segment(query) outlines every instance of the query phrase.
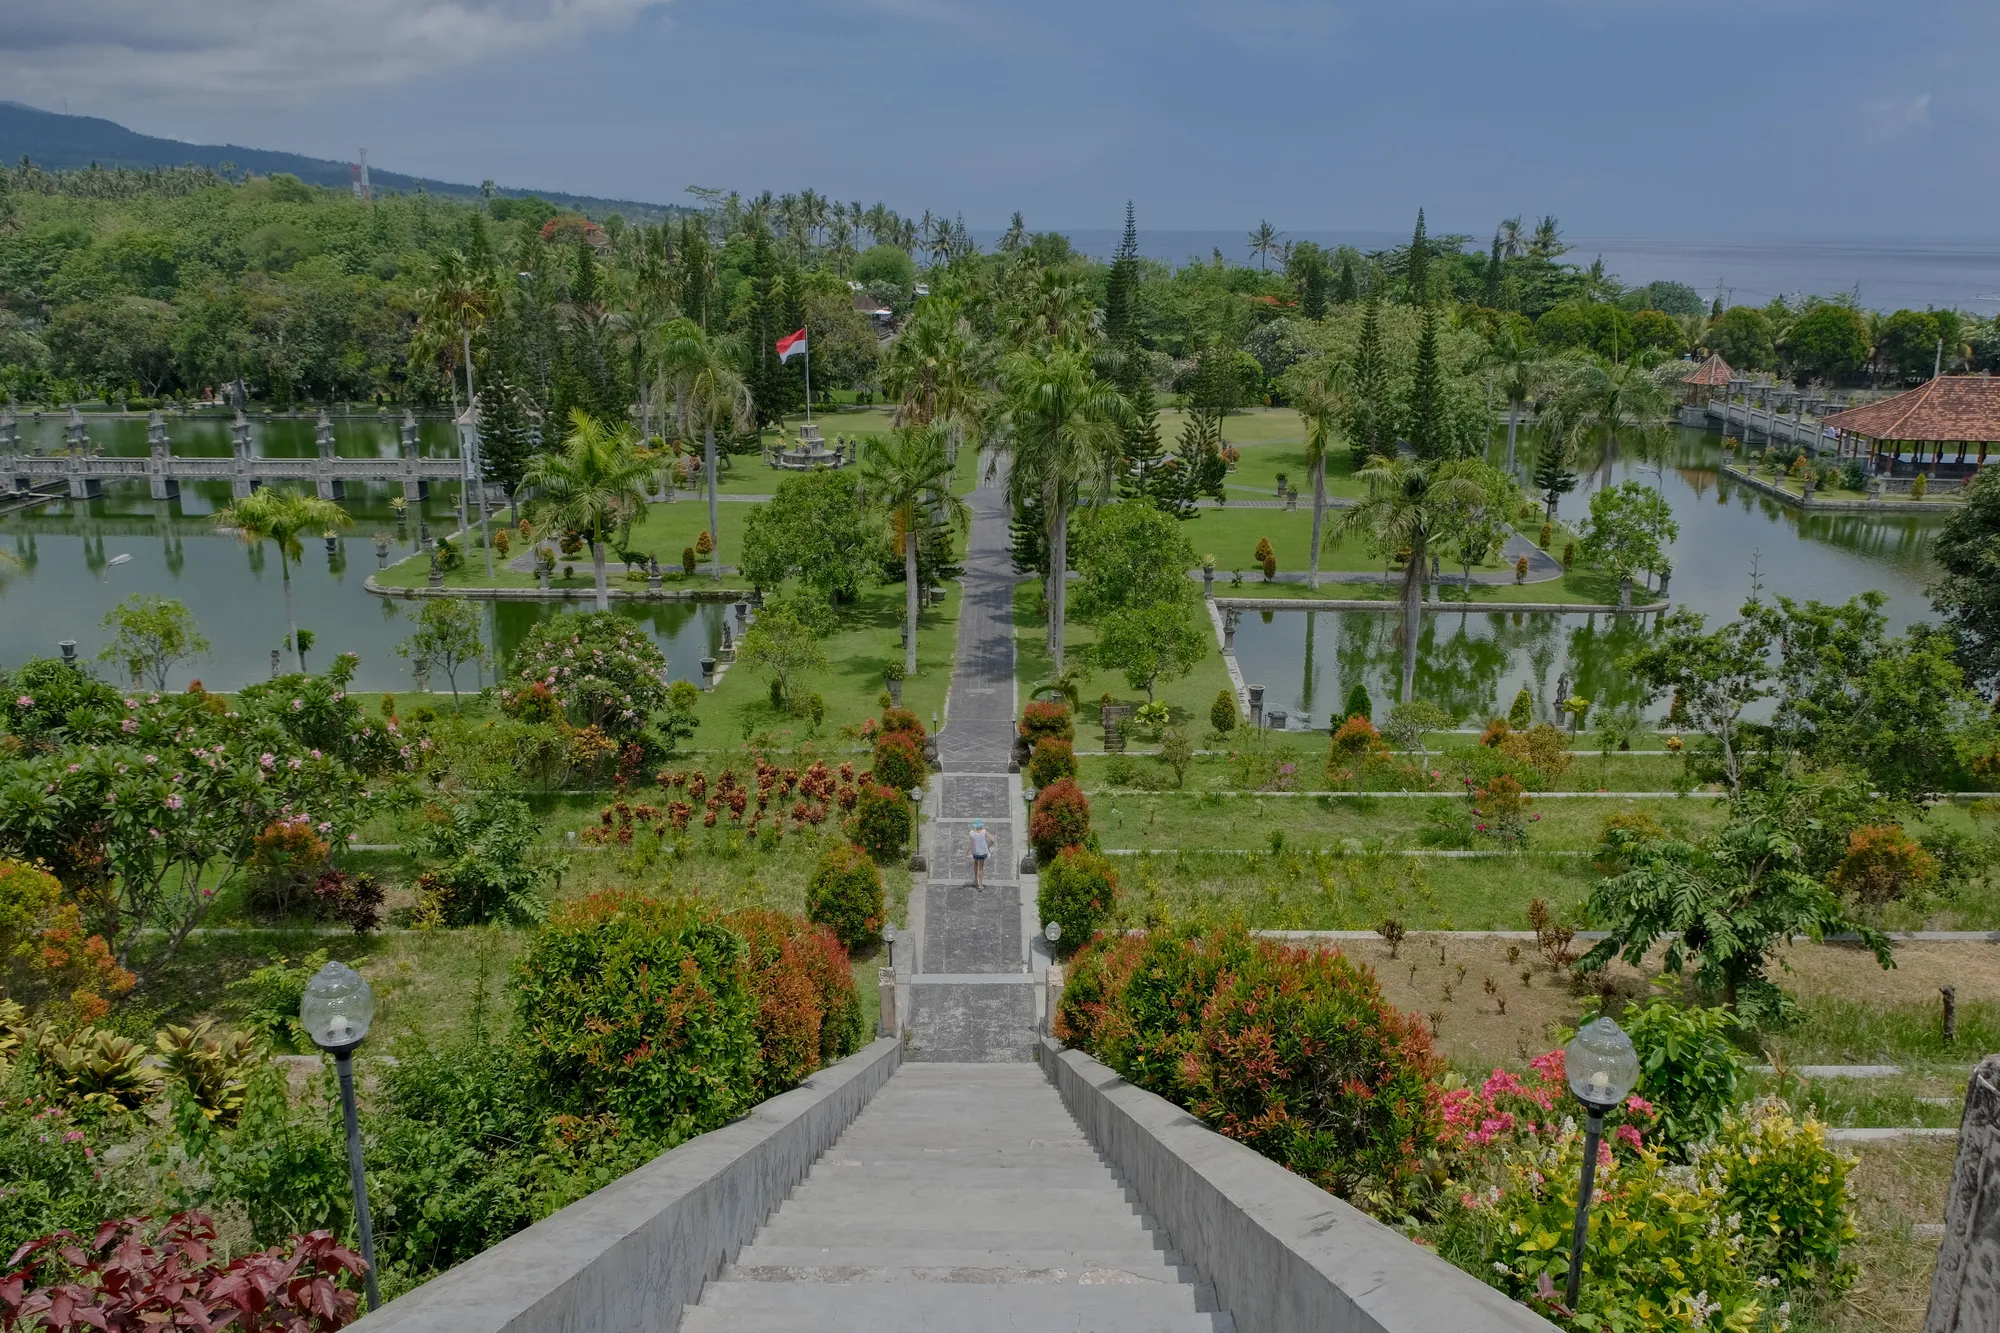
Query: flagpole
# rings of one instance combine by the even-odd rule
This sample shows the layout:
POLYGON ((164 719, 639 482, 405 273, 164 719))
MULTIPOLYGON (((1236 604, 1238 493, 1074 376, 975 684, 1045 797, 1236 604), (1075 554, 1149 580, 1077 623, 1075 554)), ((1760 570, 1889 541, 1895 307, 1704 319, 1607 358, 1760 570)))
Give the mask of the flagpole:
POLYGON ((805 348, 804 352, 805 362, 806 417, 807 424, 811 423, 810 355, 810 340, 808 331, 805 340, 805 348))

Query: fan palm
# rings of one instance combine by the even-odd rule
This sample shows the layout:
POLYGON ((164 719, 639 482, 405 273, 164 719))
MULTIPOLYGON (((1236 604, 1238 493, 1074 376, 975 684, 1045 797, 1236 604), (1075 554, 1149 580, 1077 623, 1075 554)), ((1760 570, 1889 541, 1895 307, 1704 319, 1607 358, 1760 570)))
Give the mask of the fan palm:
POLYGON ((970 509, 951 489, 953 470, 946 426, 935 422, 927 424, 909 423, 896 427, 889 439, 871 439, 862 460, 862 478, 871 502, 883 508, 890 518, 905 560, 907 629, 905 674, 912 677, 917 669, 917 637, 919 605, 918 543, 922 530, 934 523, 947 522, 962 531, 969 525, 970 509))
POLYGON ((542 525, 588 535, 595 576, 597 610, 609 610, 605 547, 609 531, 644 514, 647 493, 658 471, 657 460, 640 454, 630 424, 608 425, 580 409, 572 409, 571 428, 558 450, 537 455, 524 473, 524 483, 536 489, 529 508, 542 525))
POLYGON ((1058 350, 1042 355, 1015 352, 1003 361, 1005 447, 1012 461, 1008 478, 1009 502, 1016 506, 1038 497, 1049 529, 1048 646, 1054 675, 1063 672, 1067 520, 1071 507, 1086 487, 1098 500, 1108 496, 1120 452, 1125 404, 1120 394, 1096 375, 1081 352, 1058 350))
POLYGON ((289 568, 302 557, 300 535, 307 532, 328 532, 352 526, 353 519, 332 500, 284 490, 260 489, 213 515, 218 529, 233 530, 252 545, 269 539, 279 550, 288 642, 297 654, 300 672, 305 670, 304 646, 296 628, 289 568))
POLYGON ((1403 661, 1401 699, 1412 700, 1423 591, 1432 543, 1455 531, 1462 517, 1485 498, 1481 487, 1466 477, 1453 474, 1448 464, 1393 458, 1376 460, 1357 475, 1369 484, 1369 495, 1343 514, 1335 529, 1336 537, 1362 532, 1382 551, 1407 553, 1402 589, 1403 661))
POLYGON ((660 365, 674 383, 678 410, 683 417, 683 434, 687 420, 700 422, 704 440, 704 473, 708 491, 709 531, 712 544, 711 578, 721 579, 718 499, 716 430, 726 424, 740 433, 754 425, 752 398, 735 363, 734 349, 723 339, 712 339, 688 319, 678 319, 662 331, 659 352, 660 365))
POLYGON ((1345 420, 1350 406, 1344 375, 1339 367, 1329 367, 1302 386, 1294 401, 1306 427, 1306 460, 1313 482, 1313 521, 1308 587, 1319 588, 1319 562, 1324 533, 1324 518, 1326 503, 1326 465, 1329 448, 1341 437, 1341 422, 1345 420))

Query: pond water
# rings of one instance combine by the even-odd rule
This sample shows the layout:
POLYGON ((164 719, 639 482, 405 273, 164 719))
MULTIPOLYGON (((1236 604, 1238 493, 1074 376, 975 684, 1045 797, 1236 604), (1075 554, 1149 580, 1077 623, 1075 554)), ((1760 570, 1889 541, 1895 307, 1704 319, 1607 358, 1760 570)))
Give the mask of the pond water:
MULTIPOLYGON (((153 501, 143 481, 106 483, 102 499, 57 502, 0 519, 0 550, 10 551, 25 567, 0 582, 0 668, 56 653, 59 640, 76 639, 80 656, 92 657, 108 637, 100 622, 109 610, 132 593, 160 594, 185 602, 214 648, 209 656, 175 673, 175 685, 197 677, 212 689, 232 689, 270 676, 270 653, 286 635, 276 550, 267 542, 254 546, 213 533, 212 515, 231 499, 227 481, 186 483, 178 500, 153 501), (120 553, 133 556, 129 563, 109 564, 120 553)), ((322 540, 308 540, 292 579, 298 623, 317 637, 307 665, 324 666, 337 652, 354 651, 361 660, 354 687, 371 691, 414 688, 409 666, 394 650, 412 633, 418 603, 371 596, 361 586, 376 566, 374 536, 390 537, 392 561, 414 551, 419 520, 441 533, 456 526, 458 486, 439 482, 400 528, 389 502, 401 485, 349 483, 343 506, 355 520, 329 558, 322 540)), ((614 609, 646 627, 666 654, 672 679, 699 680, 699 660, 719 650, 725 608, 720 604, 614 602, 614 609)), ((489 647, 508 660, 536 622, 586 603, 480 602, 489 647)), ((400 418, 336 420, 336 448, 347 457, 395 456, 400 418)), ((266 456, 310 456, 315 450, 312 420, 253 420, 253 448, 266 456)), ((168 420, 171 446, 175 454, 229 454, 226 418, 168 420)), ((91 440, 109 454, 144 454, 144 420, 90 420, 91 440)), ((448 421, 420 422, 420 442, 429 457, 456 454, 455 432, 448 421)), ((46 450, 61 446, 62 419, 20 422, 24 446, 46 450)), ((477 689, 490 675, 462 672, 459 687, 477 689)))
MULTIPOLYGON (((1939 517, 1806 513, 1720 476, 1718 437, 1690 430, 1679 432, 1657 463, 1624 461, 1586 477, 1584 489, 1563 498, 1562 512, 1573 518, 1587 512, 1590 486, 1632 478, 1660 488, 1672 505, 1681 532, 1671 551, 1670 598, 1718 623, 1734 616, 1758 580, 1766 595, 1837 602, 1874 588, 1888 595, 1885 613, 1896 630, 1932 615, 1922 588, 1935 572, 1926 550, 1939 517)), ((1657 618, 1476 612, 1426 615, 1419 644, 1415 693, 1475 722, 1504 711, 1525 684, 1545 718, 1563 673, 1572 677, 1572 690, 1600 706, 1642 703, 1642 692, 1616 663, 1653 633, 1657 618)), ((1363 681, 1380 712, 1398 691, 1401 667, 1400 618, 1394 614, 1277 612, 1242 616, 1235 645, 1245 681, 1266 686, 1265 707, 1324 724, 1356 680, 1363 681)))

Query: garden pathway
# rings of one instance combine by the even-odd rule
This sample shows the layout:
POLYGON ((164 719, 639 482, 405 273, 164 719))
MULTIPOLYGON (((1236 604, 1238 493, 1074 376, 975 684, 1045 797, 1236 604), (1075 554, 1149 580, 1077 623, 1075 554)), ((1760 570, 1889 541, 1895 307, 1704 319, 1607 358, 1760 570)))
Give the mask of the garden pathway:
POLYGON ((966 558, 957 652, 949 696, 947 720, 938 738, 941 774, 933 786, 927 831, 929 878, 911 915, 917 935, 908 995, 909 1058, 920 1061, 1023 1062, 1030 1060, 1037 1024, 1035 978, 1030 969, 1029 936, 1037 924, 1020 875, 1020 778, 1007 772, 1015 727, 1014 647, 1012 629, 1013 573, 1003 475, 987 478, 969 498, 973 514, 966 558), (982 888, 974 888, 967 844, 973 819, 982 819, 995 844, 982 888))

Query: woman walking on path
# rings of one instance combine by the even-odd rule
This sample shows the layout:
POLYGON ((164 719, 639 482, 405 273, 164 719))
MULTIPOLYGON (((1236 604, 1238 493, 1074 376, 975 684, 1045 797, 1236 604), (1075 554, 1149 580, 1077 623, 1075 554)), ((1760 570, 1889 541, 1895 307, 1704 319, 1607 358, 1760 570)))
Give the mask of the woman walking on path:
POLYGON ((974 888, 983 888, 984 867, 991 849, 991 837, 986 831, 982 820, 974 819, 969 838, 969 847, 973 866, 974 888))

